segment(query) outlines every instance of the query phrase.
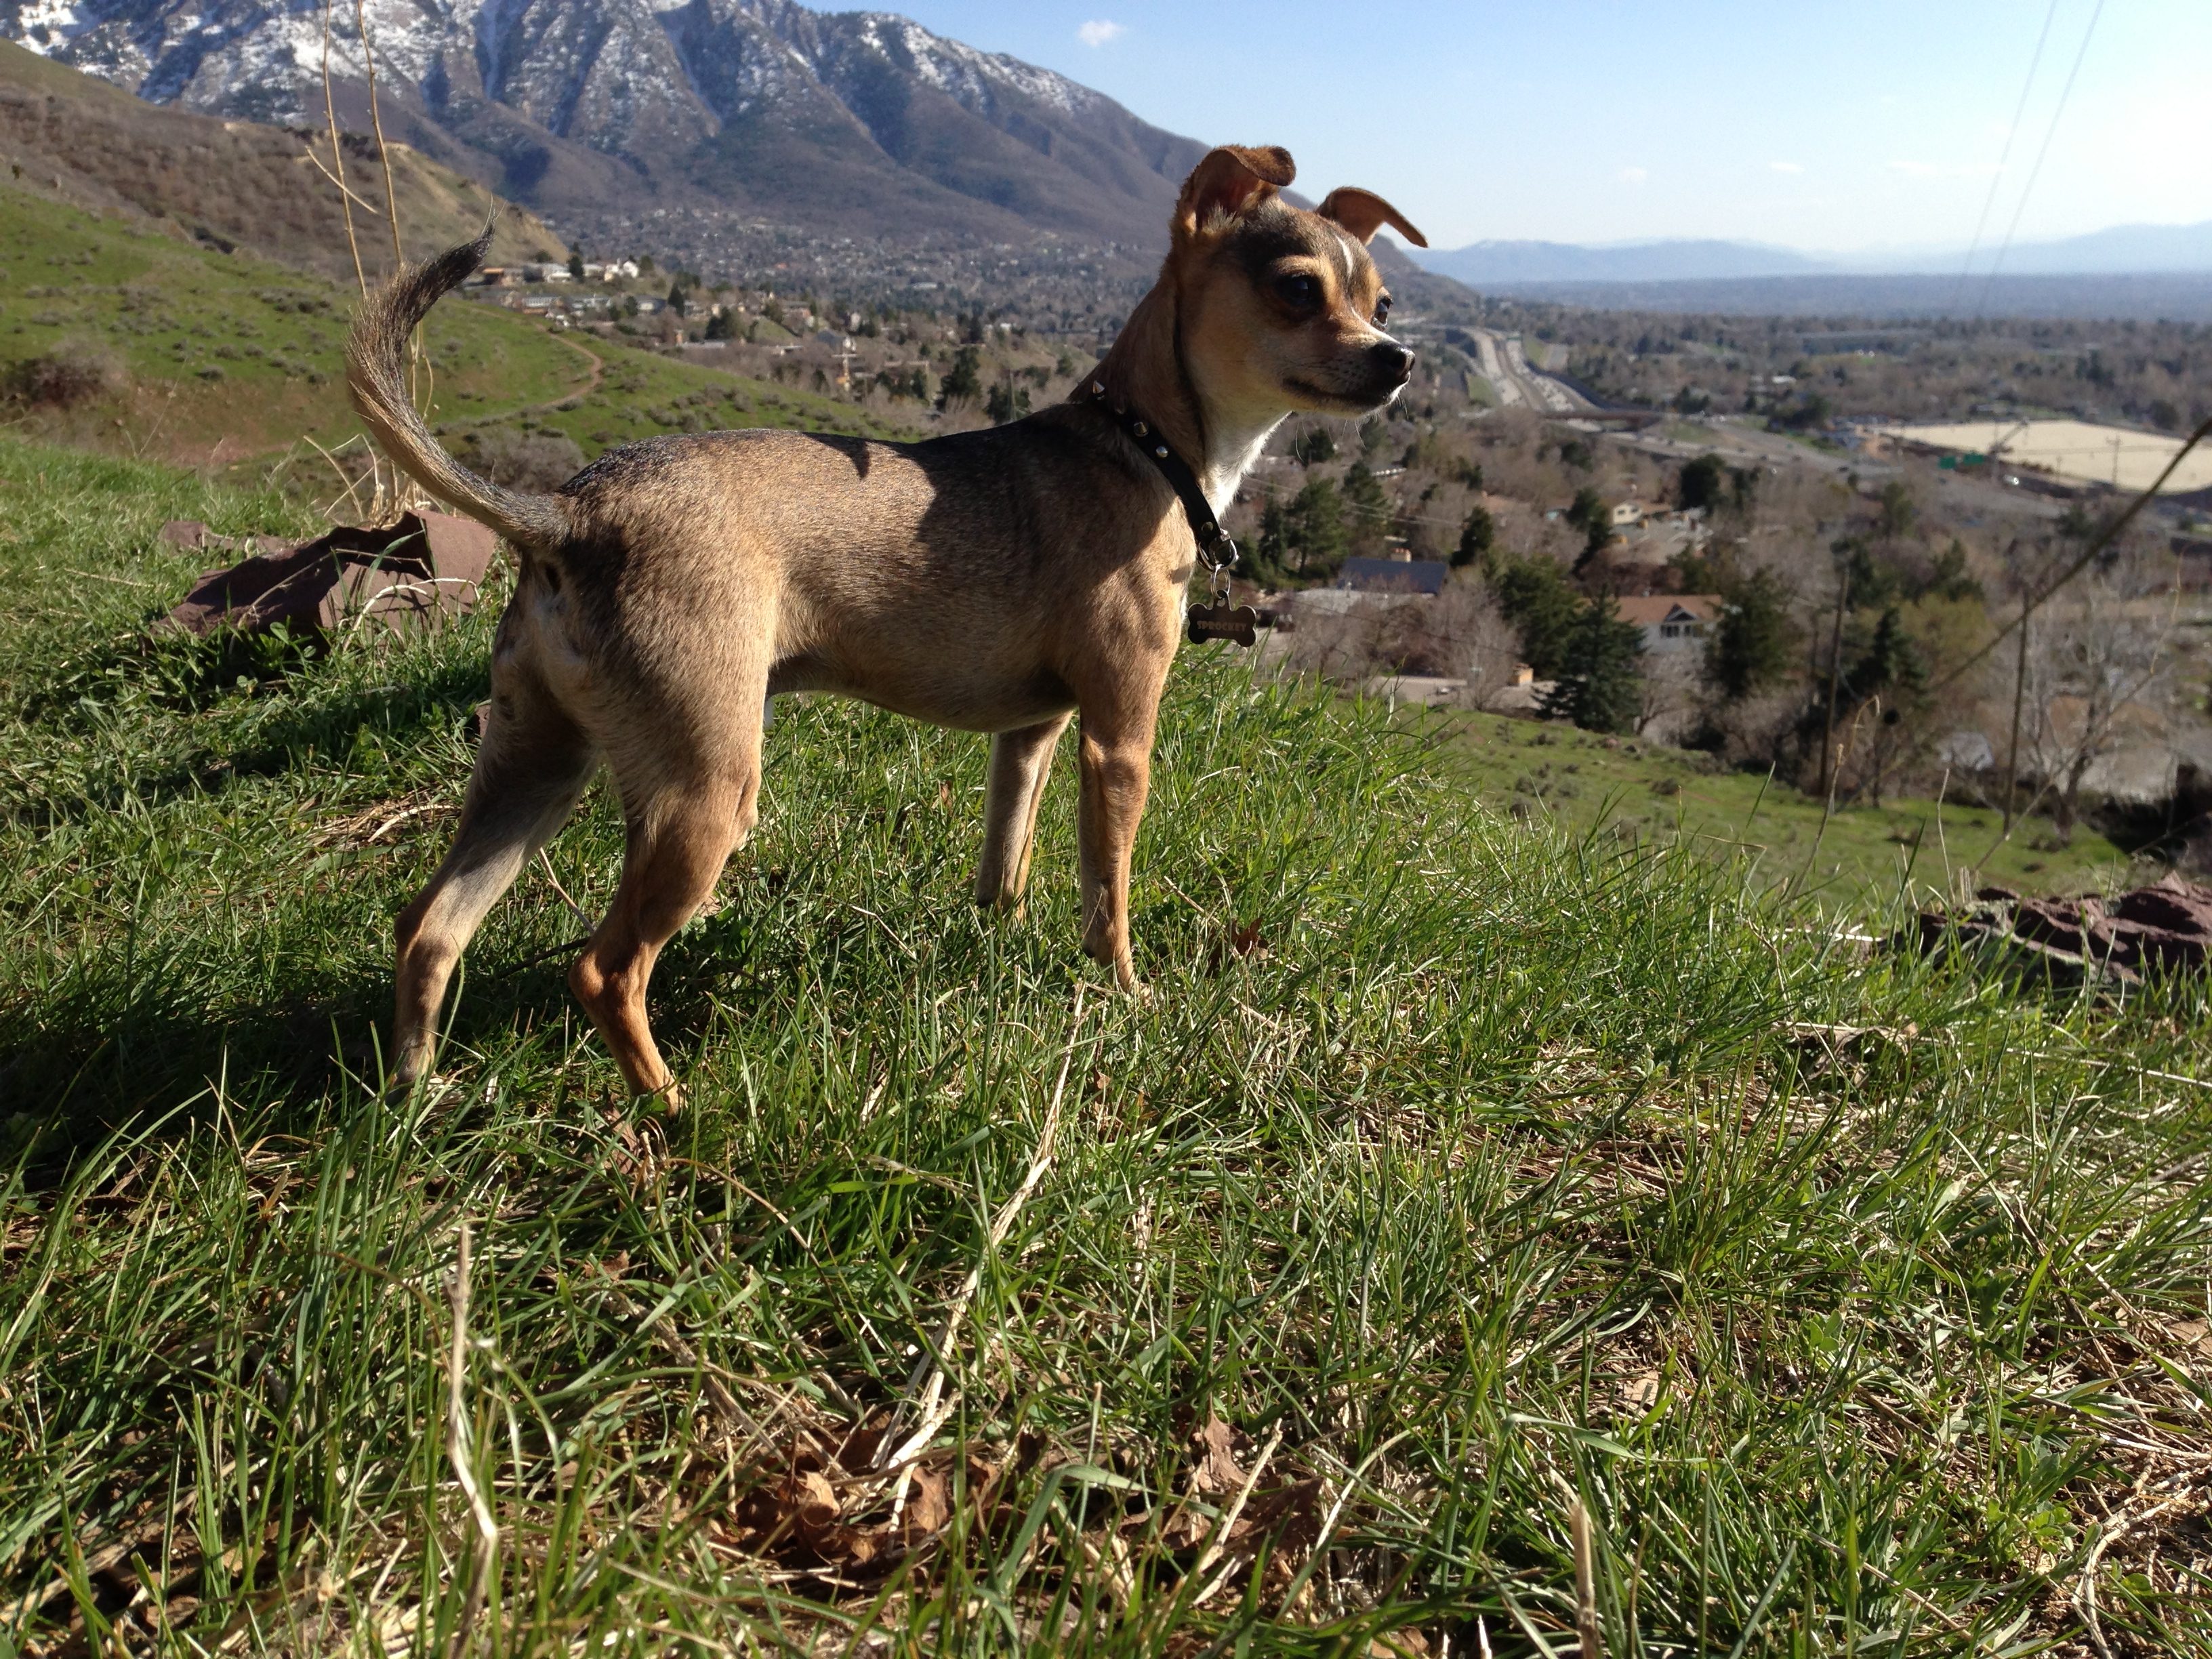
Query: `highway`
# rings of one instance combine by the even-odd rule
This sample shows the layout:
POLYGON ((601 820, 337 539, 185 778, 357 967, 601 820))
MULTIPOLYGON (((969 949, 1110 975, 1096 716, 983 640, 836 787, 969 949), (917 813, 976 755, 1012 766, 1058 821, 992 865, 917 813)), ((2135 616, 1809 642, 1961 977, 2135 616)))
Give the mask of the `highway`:
POLYGON ((1538 370, 1528 360, 1520 337, 1480 328, 1471 331, 1475 338, 1480 370, 1497 392, 1502 408, 1528 408, 1546 415, 1568 414, 1591 407, 1579 394, 1538 370))

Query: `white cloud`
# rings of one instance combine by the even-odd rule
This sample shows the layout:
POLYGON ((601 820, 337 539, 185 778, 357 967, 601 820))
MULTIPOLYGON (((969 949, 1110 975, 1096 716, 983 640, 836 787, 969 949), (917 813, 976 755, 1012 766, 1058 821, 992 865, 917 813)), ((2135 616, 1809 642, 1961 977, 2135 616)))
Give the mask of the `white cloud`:
POLYGON ((1631 185, 1641 185, 1647 181, 1650 176, 1649 170, 1642 166, 1632 166, 1621 169, 1617 176, 1620 181, 1631 185))
POLYGON ((1077 30, 1077 38, 1085 46, 1095 49, 1104 46, 1126 33, 1125 26, 1118 22, 1106 20, 1094 20, 1083 22, 1077 30))
POLYGON ((1779 173, 1792 175, 1802 174, 1805 170, 1802 165, 1793 161, 1773 161, 1768 164, 1771 170, 1779 173))

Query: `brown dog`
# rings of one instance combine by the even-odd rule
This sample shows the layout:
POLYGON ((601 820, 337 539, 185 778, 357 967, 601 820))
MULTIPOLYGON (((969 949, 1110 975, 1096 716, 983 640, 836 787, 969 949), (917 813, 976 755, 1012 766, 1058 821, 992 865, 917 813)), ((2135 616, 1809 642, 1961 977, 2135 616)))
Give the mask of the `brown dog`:
POLYGON ((1393 208, 1364 191, 1339 190, 1310 213, 1278 198, 1294 170, 1283 149, 1218 148, 1182 186, 1163 273, 1076 400, 1010 425, 908 445, 766 430, 655 438, 607 453, 550 495, 520 495, 475 477, 441 449, 407 398, 404 343, 435 301, 481 263, 483 240, 404 271, 360 314, 349 348, 354 404, 393 459, 430 492, 501 532, 519 551, 520 576, 495 638, 489 720, 453 846, 430 884, 398 918, 394 1079, 404 1085, 428 1069, 438 1010, 466 942, 530 856, 562 826, 599 763, 611 769, 628 825, 624 872, 611 905, 568 978, 634 1090, 673 1089, 647 1024, 645 988, 658 951, 701 905, 756 820, 764 699, 775 692, 830 690, 946 726, 994 734, 978 902, 1019 905, 1048 760, 1071 716, 1080 714, 1079 873, 1085 949, 1135 989, 1126 908, 1132 846, 1146 800, 1155 721, 1197 552, 1195 524, 1225 508, 1272 431, 1293 410, 1358 416, 1389 404, 1408 380, 1413 356, 1382 330, 1389 303, 1365 246, 1383 222, 1426 246, 1393 208), (1186 463, 1205 499, 1186 502, 1169 477, 1186 463))

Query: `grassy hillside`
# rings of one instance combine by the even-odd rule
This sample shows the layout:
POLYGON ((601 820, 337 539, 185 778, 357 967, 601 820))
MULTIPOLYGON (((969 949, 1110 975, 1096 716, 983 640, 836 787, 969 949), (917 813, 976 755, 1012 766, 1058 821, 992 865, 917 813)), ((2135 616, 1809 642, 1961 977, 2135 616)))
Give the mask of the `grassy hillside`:
MULTIPOLYGON (((350 282, 354 270, 327 135, 166 108, 7 40, 0 40, 0 161, 17 187, 51 202, 119 215, 138 226, 230 252, 235 249, 350 282)), ((407 254, 415 258, 476 234, 496 198, 482 185, 395 143, 392 180, 407 254)), ((362 259, 372 281, 390 268, 384 173, 374 141, 362 134, 343 140, 343 167, 359 204, 352 215, 362 259)), ((528 210, 507 204, 495 231, 494 262, 558 257, 566 243, 528 210)))
MULTIPOLYGON (((108 389, 68 410, 0 410, 39 435, 139 455, 201 465, 269 459, 289 448, 305 468, 320 465, 300 434, 331 447, 357 430, 343 390, 342 344, 356 292, 351 286, 164 237, 124 221, 99 217, 0 184, 0 386, 14 366, 61 352, 105 361, 112 372, 108 389)), ((587 457, 614 443, 689 426, 790 425, 859 432, 866 419, 849 406, 598 341, 550 332, 542 324, 482 305, 447 301, 427 325, 435 416, 448 432, 493 422, 556 427, 576 439, 587 457)))
MULTIPOLYGON (((694 1103, 673 1121, 630 1109, 562 983, 578 920, 533 870, 477 941, 438 1079, 410 1100, 375 1097, 391 915, 439 857, 462 787, 492 618, 398 647, 356 639, 319 659, 213 641, 145 647, 136 629, 193 571, 153 538, 174 514, 235 531, 297 528, 287 502, 155 467, 0 440, 0 1087, 10 1161, 0 1198, 0 1629, 20 1652, 443 1650, 480 1583, 474 1647, 507 1655, 693 1651, 1565 1654, 1576 1614, 1570 1504, 1592 1515, 1595 1612, 1609 1655, 2083 1653, 2212 1655, 2212 1547, 2203 1522, 2212 1039, 2202 987, 2162 986, 2118 1003, 2018 989, 1842 945, 1816 911, 1759 898, 1743 866, 1516 825, 1465 790, 1448 741, 1397 730, 1379 709, 1253 684, 1227 656, 1193 652, 1176 671, 1134 889, 1143 1002, 1108 998, 1074 949, 1071 755, 1049 787, 1030 918, 993 923, 969 906, 985 747, 832 700, 787 706, 771 729, 763 823, 656 981, 659 1024, 694 1103), (888 1422, 920 1434, 903 1497, 868 1468, 888 1422), (462 1339, 449 1293, 465 1226, 473 1251, 462 1339), (485 1553, 455 1460, 498 1534, 485 1553)), ((550 875, 587 910, 611 892, 623 836, 603 791, 551 850, 550 875)))
POLYGON ((1458 773, 1485 803, 1517 817, 1540 817, 1574 836, 1601 830, 1626 842, 1682 839, 1709 855, 1741 854, 1754 881, 1817 896, 1832 906, 1859 904, 1870 894, 1948 895, 1990 881, 2035 893, 2110 888, 2125 879, 2129 857, 2104 836, 2082 828, 2066 848, 2056 847, 2048 818, 2027 817, 2004 839, 2001 813, 1959 800, 1893 799, 1824 815, 1822 803, 1760 775, 1710 770, 1701 755, 1575 730, 1563 725, 1481 714, 1452 714, 1439 720, 1455 738, 1458 773))

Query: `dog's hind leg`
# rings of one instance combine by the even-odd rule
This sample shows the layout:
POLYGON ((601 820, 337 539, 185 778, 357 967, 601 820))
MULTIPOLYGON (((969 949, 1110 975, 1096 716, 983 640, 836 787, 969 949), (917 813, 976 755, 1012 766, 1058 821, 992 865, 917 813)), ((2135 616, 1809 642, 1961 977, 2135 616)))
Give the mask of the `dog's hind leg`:
POLYGON ((975 890, 976 903, 987 908, 1019 912, 1028 883, 1037 818, 1054 751, 1072 716, 1064 714, 1035 726, 996 735, 993 740, 987 797, 985 835, 975 890))
POLYGON ((470 781, 455 841, 432 881, 398 918, 393 1082, 404 1087, 428 1070, 432 1060, 437 1018, 454 967, 489 908, 513 883, 528 858, 564 823, 592 773, 596 758, 585 736, 534 680, 495 675, 490 719, 470 781))
POLYGON ((649 788, 634 784, 623 789, 629 836, 623 878, 608 914, 569 973, 569 985, 593 1021, 630 1085, 639 1094, 664 1094, 673 1106, 681 1097, 649 1030, 645 994, 653 965, 663 946, 708 897, 729 854, 746 838, 757 817, 762 696, 754 693, 744 729, 727 734, 735 742, 718 745, 724 764, 702 776, 694 769, 655 775, 649 788))

